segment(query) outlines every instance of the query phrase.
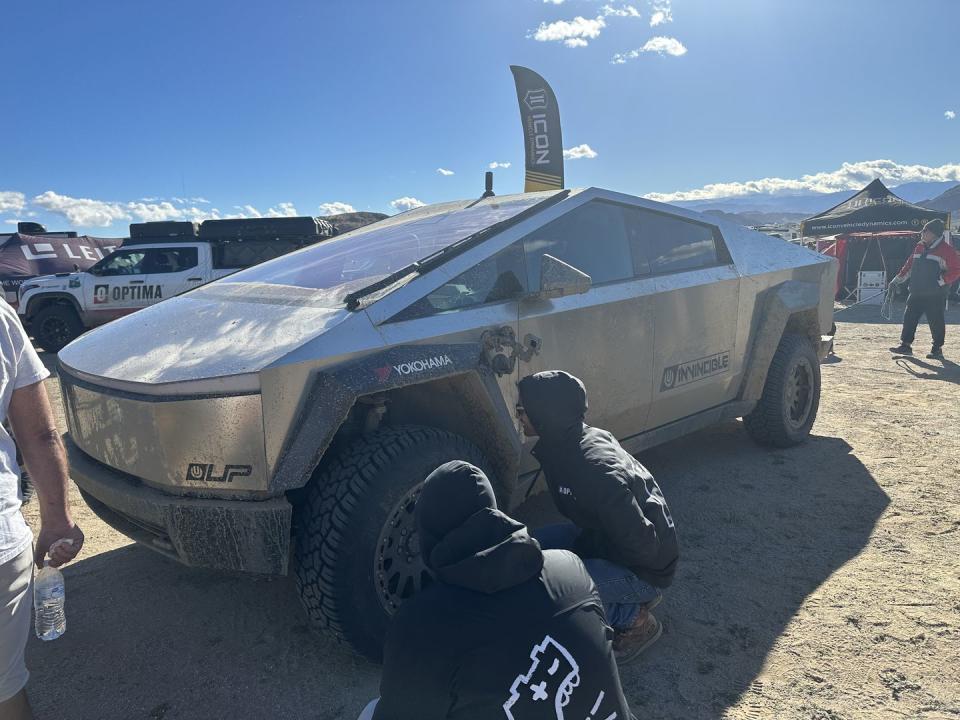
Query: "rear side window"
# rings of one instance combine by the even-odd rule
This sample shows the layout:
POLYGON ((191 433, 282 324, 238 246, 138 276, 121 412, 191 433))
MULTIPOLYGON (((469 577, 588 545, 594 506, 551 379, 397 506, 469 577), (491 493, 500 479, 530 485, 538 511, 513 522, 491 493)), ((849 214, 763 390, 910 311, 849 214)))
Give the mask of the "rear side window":
POLYGON ((438 288, 391 319, 392 322, 405 320, 483 305, 515 300, 525 294, 527 288, 523 248, 520 243, 516 243, 481 262, 438 288))
POLYGON ((148 249, 142 264, 142 272, 146 274, 162 274, 182 272, 198 266, 198 250, 194 247, 182 247, 180 248, 160 248, 148 249))
POLYGON ((630 236, 635 256, 646 257, 651 274, 668 273, 713 266, 720 263, 716 231, 713 227, 671 216, 638 209, 636 216, 636 227, 630 236))
POLYGON ((218 269, 234 269, 245 268, 262 263, 288 253, 302 246, 295 240, 283 241, 271 238, 267 240, 254 240, 228 241, 213 246, 214 267, 218 269))
POLYGON ((530 287, 540 289, 540 272, 542 255, 548 254, 591 276, 593 285, 623 280, 631 277, 635 273, 628 236, 628 207, 600 201, 592 201, 564 215, 527 236, 524 241, 530 287))

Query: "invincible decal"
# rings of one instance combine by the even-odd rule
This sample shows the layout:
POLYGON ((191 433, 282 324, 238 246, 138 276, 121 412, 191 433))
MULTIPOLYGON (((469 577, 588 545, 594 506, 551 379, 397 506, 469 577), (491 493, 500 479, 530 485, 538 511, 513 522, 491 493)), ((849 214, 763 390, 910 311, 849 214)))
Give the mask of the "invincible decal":
POLYGON ((670 390, 727 372, 729 368, 730 351, 725 351, 709 356, 664 368, 661 385, 661 392, 670 390))

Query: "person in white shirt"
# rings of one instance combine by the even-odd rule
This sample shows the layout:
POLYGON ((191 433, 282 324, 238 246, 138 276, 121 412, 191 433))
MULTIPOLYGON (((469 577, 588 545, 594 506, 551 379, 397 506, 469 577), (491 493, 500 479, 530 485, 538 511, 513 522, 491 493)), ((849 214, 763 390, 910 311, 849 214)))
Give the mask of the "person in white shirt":
POLYGON ((71 517, 67 492, 69 480, 66 453, 42 382, 49 374, 32 346, 13 309, 6 302, 0 302, 0 717, 4 720, 31 720, 32 714, 25 689, 29 675, 24 662, 24 652, 31 624, 33 565, 41 566, 51 546, 59 539, 71 540, 72 544, 60 543, 52 554, 51 565, 60 566, 77 556, 83 544, 83 534, 71 517), (2 424, 7 419, 16 436, 25 462, 30 471, 38 498, 41 526, 36 545, 32 547, 33 535, 21 512, 20 474, 15 443, 2 424))

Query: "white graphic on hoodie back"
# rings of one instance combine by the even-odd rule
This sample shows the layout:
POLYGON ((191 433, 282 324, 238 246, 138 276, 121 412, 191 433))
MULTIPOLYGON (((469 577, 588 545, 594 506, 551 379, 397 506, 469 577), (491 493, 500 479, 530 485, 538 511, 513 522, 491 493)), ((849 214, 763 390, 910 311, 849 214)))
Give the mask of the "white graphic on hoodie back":
MULTIPOLYGON (((565 647, 547 635, 542 642, 534 646, 530 654, 532 663, 526 674, 519 675, 511 685, 509 698, 503 706, 507 720, 522 720, 529 716, 542 717, 542 712, 532 712, 539 703, 552 702, 556 720, 566 720, 565 713, 575 690, 580 684, 580 668, 576 661, 565 647)), ((595 701, 589 715, 581 720, 617 720, 617 711, 602 718, 596 715, 606 694, 601 691, 595 701)))

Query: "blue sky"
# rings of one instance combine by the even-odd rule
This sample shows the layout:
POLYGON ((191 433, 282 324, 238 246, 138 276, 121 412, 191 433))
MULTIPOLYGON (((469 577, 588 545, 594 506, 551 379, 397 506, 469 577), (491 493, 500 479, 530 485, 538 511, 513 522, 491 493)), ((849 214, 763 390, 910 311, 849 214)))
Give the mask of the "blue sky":
POLYGON ((337 202, 362 210, 394 212, 404 198, 427 202, 479 195, 490 162, 512 164, 495 172, 498 193, 521 191, 523 154, 518 111, 508 64, 528 65, 549 79, 560 101, 565 148, 587 145, 595 156, 566 161, 567 186, 598 185, 630 193, 682 200, 677 191, 732 194, 761 190, 846 189, 881 171, 891 182, 960 179, 960 111, 960 88, 956 75, 960 3, 949 0, 696 0, 609 2, 605 0, 316 0, 312 2, 81 2, 10 0, 0 10, 0 27, 4 27, 4 111, 0 116, 0 233, 19 217, 103 235, 123 235, 130 220, 266 213, 320 214, 337 202))

